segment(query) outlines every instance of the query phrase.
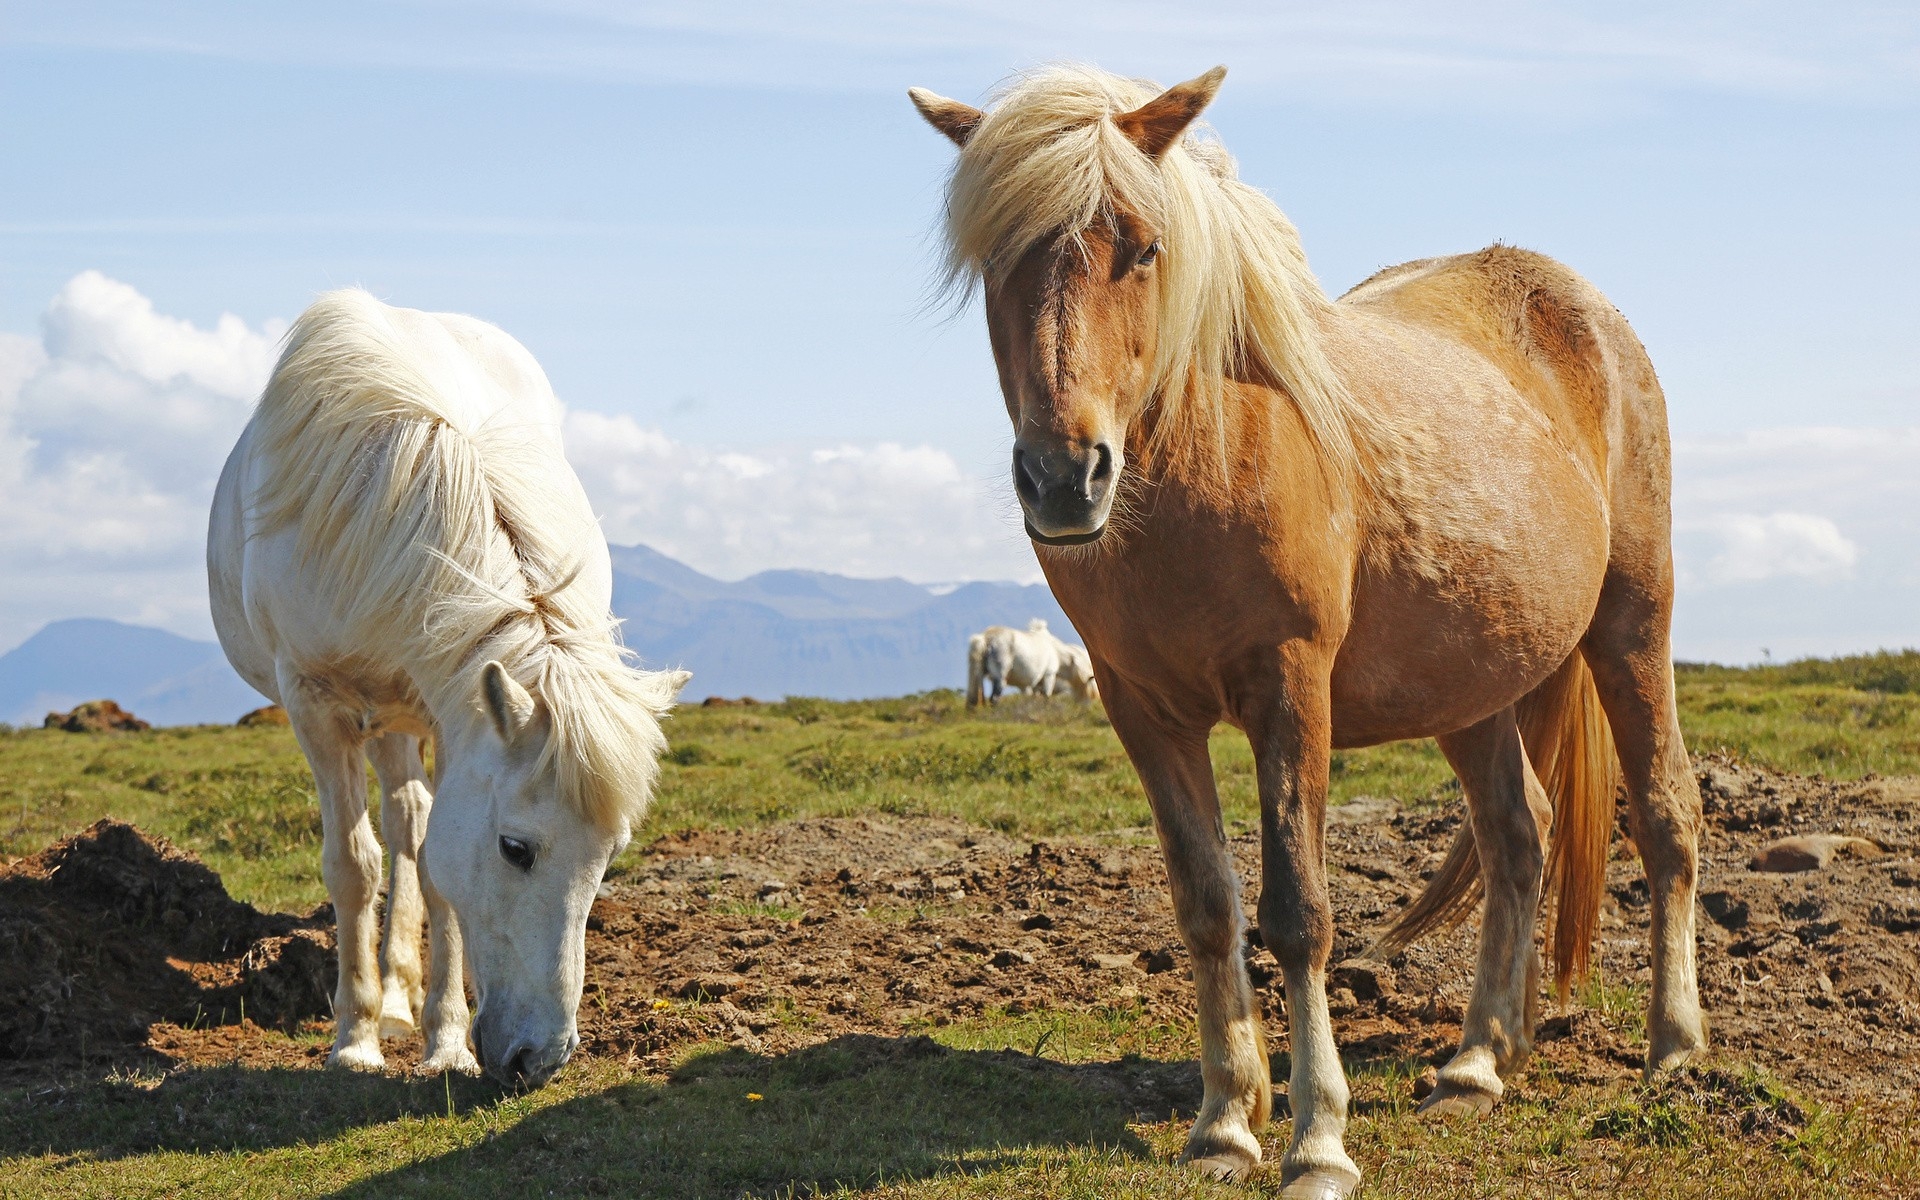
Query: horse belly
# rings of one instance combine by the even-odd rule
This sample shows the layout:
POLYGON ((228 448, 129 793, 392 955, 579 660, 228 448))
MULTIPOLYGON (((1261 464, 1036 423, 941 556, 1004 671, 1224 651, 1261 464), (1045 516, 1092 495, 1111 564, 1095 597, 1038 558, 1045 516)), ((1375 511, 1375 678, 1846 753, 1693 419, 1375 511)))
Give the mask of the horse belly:
MULTIPOLYGON (((1576 650, 1593 617, 1606 568, 1608 524, 1600 504, 1544 501, 1532 507, 1531 519, 1507 523, 1508 536, 1457 544, 1447 554, 1423 556, 1386 572, 1360 572, 1353 616, 1336 663, 1332 689, 1334 744, 1349 747, 1449 732, 1472 724, 1525 696, 1576 650)), ((1577 498, 1584 488, 1561 493, 1577 498)))

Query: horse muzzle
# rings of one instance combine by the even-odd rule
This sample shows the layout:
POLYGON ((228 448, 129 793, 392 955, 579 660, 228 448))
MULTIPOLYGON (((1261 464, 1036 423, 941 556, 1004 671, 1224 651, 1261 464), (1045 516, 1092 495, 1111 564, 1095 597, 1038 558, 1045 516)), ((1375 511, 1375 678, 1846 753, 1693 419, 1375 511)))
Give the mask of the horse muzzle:
POLYGON ((568 1061, 580 1042, 577 1033, 571 1028, 556 1036, 542 1036, 525 1031, 490 1029, 483 1013, 477 1015, 470 1032, 475 1055, 488 1074, 504 1086, 530 1090, 542 1086, 568 1061))
POLYGON ((1105 531, 1120 467, 1117 455, 1106 442, 1081 447, 1069 445, 1044 448, 1017 443, 1013 451, 1013 476, 1028 536, 1037 543, 1058 546, 1083 545, 1097 540, 1105 531))

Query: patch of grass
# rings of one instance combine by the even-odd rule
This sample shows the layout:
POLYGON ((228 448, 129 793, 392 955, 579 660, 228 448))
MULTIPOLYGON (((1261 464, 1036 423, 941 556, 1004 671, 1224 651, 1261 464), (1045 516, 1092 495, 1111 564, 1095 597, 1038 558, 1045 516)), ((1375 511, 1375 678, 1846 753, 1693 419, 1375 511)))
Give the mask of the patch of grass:
MULTIPOLYGON (((476 1079, 371 1077, 314 1070, 205 1069, 110 1075, 61 1087, 0 1088, 0 1153, 9 1197, 323 1194, 349 1197, 420 1196, 480 1200, 529 1194, 653 1196, 719 1200, 742 1196, 946 1198, 1242 1197, 1276 1194, 1273 1175, 1234 1188, 1209 1183, 1174 1166, 1189 1116, 1140 1114, 1122 1082, 1146 1072, 1192 1072, 1192 1026, 1169 1026, 1125 1003, 1089 1012, 995 1012, 904 1038, 846 1036, 774 1059, 711 1043, 689 1048, 664 1078, 646 1078, 615 1062, 581 1062, 535 1093, 512 1096, 476 1079)), ((1429 1121, 1411 1114, 1411 1060, 1353 1063, 1354 1114, 1346 1139, 1372 1197, 1622 1195, 1726 1198, 1912 1196, 1920 1186, 1914 1109, 1811 1111, 1761 1073, 1713 1067, 1683 1072, 1648 1086, 1567 1085, 1539 1071, 1522 1078, 1491 1117, 1470 1125, 1429 1121)), ((1260 1138, 1268 1161, 1278 1161, 1292 1129, 1283 1114, 1260 1138)))

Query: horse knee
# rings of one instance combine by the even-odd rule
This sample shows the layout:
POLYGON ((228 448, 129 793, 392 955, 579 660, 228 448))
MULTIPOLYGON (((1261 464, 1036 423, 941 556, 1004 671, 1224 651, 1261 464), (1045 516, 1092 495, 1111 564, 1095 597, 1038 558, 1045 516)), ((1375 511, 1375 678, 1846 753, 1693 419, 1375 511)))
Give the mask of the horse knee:
POLYGON ((1283 967, 1324 968, 1331 955, 1334 936, 1334 928, 1330 906, 1324 901, 1317 904, 1279 895, 1270 888, 1263 892, 1258 908, 1258 919, 1262 942, 1283 967))
POLYGON ((389 846, 397 853, 412 857, 417 855, 424 838, 432 801, 431 794, 423 782, 410 780, 391 791, 385 799, 382 812, 383 830, 389 846))

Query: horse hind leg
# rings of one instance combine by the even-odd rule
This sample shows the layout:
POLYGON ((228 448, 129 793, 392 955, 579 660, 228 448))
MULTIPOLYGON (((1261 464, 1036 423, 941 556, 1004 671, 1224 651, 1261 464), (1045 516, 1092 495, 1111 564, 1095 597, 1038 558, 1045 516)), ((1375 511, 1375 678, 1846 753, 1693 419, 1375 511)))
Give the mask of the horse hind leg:
POLYGON ((386 923, 381 950, 383 989, 379 1030, 382 1039, 405 1039, 415 1032, 425 998, 420 949, 420 932, 425 910, 419 879, 418 858, 432 804, 416 739, 406 734, 388 733, 370 741, 365 749, 378 778, 381 795, 381 831, 387 848, 389 865, 386 923))
POLYGON ((376 941, 378 928, 375 904, 382 855, 368 819, 364 760, 358 723, 288 668, 280 671, 279 688, 291 725, 312 770, 321 807, 323 840, 322 875, 336 914, 338 977, 334 1001, 337 1034, 327 1065, 375 1071, 385 1066, 379 1043, 380 979, 376 941))
POLYGON ((1707 1028, 1699 1000, 1695 954, 1695 898, 1702 805, 1678 721, 1669 644, 1670 604, 1610 578, 1583 647, 1617 748, 1627 793, 1629 824, 1650 884, 1652 993, 1648 1021, 1648 1073, 1673 1068, 1707 1045, 1707 1028))
POLYGON ((1486 895, 1472 994, 1464 1021, 1461 1048, 1439 1073, 1436 1088, 1421 1105, 1421 1111, 1441 1115, 1485 1115, 1502 1096, 1506 1080, 1524 1064, 1530 1052, 1540 978, 1534 933, 1542 889, 1551 806, 1525 752, 1512 707, 1467 728, 1437 739, 1463 787, 1486 895))

